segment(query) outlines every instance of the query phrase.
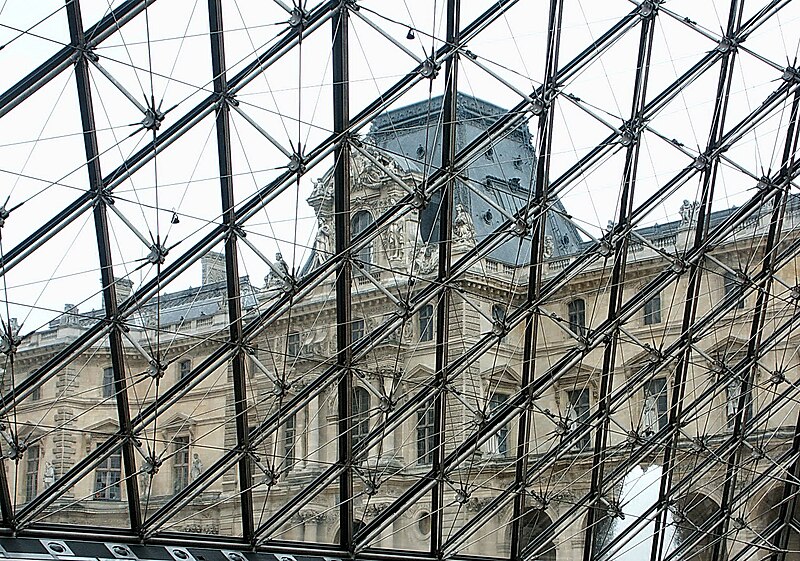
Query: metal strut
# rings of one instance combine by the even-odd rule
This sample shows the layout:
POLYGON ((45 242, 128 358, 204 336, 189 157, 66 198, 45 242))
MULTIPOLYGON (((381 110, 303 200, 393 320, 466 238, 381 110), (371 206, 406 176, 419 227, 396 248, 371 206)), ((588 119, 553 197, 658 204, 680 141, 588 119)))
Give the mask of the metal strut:
POLYGON ((227 99, 229 86, 227 82, 221 0, 208 0, 208 4, 214 91, 219 100, 216 111, 216 124, 223 225, 228 228, 225 245, 226 284, 230 342, 235 349, 232 359, 232 374, 237 448, 241 454, 238 461, 238 475, 243 538, 248 544, 253 540, 254 532, 251 461, 250 452, 245 357, 243 342, 243 326, 237 244, 238 234, 235 226, 237 221, 234 194, 230 128, 230 107, 227 99))
POLYGON ((92 98, 88 59, 85 55, 86 43, 83 31, 79 0, 66 0, 67 12, 71 41, 77 55, 75 72, 90 188, 96 198, 94 206, 94 217, 101 273, 105 318, 111 326, 108 335, 119 424, 119 433, 122 438, 121 447, 125 476, 125 483, 132 533, 140 533, 142 520, 132 427, 127 389, 124 347, 118 313, 106 201, 102 197, 102 177, 92 98))
MULTIPOLYGON (((340 545, 342 550, 353 553, 355 549, 353 507, 353 470, 352 415, 353 379, 352 364, 352 305, 351 301, 352 279, 352 260, 345 258, 339 262, 336 280, 336 339, 337 343, 336 366, 339 373, 337 388, 338 392, 338 466, 341 470, 339 477, 339 505, 340 545)), ((349 99, 349 14, 346 1, 341 3, 332 21, 333 59, 333 106, 334 134, 337 140, 334 150, 335 159, 333 180, 334 184, 334 205, 335 255, 345 255, 351 248, 350 185, 350 149, 346 135, 350 126, 349 99)))

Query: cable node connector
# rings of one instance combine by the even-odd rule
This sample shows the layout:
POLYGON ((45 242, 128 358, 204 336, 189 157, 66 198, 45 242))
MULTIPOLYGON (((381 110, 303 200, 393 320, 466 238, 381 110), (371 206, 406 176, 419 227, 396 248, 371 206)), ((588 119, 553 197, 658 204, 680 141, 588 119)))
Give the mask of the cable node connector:
POLYGON ((429 58, 422 62, 419 72, 422 77, 433 79, 437 77, 440 67, 431 59, 429 58))
POLYGON ((158 264, 162 264, 165 262, 165 258, 168 253, 167 248, 162 245, 154 244, 150 247, 151 251, 147 257, 147 261, 153 265, 158 264))
POLYGON ((728 37, 724 37, 718 44, 716 47, 717 51, 724 54, 735 50, 738 44, 732 38, 728 37))
POLYGON ((646 0, 640 4, 638 12, 643 19, 647 19, 653 17, 657 12, 658 6, 661 2, 657 0, 646 0))
POLYGON ((291 12, 290 17, 288 23, 290 27, 295 28, 304 28, 307 21, 306 18, 306 13, 299 7, 295 7, 291 12))
POLYGON ((0 353, 10 357, 16 353, 18 347, 21 342, 20 339, 13 335, 7 333, 3 333, 0 337, 0 353))
POLYGON ((793 83, 800 82, 800 71, 793 67, 787 67, 784 71, 782 77, 784 81, 793 83))
POLYGON ((150 377, 154 379, 159 379, 163 377, 166 369, 165 365, 156 359, 150 360, 147 372, 150 377))
POLYGON ((164 112, 157 109, 148 108, 142 121, 141 120, 141 125, 146 129, 150 130, 155 131, 159 129, 163 120, 165 116, 164 112))
POLYGON ((6 219, 8 218, 10 214, 8 210, 6 209, 5 205, 4 205, 0 207, 0 228, 2 228, 5 224, 6 219))
POLYGON ((305 167, 302 155, 298 153, 296 153, 291 156, 287 167, 291 172, 296 173, 301 173, 304 171, 305 167))
POLYGON ((159 469, 162 464, 162 460, 153 455, 146 458, 144 463, 142 467, 143 472, 151 476, 155 475, 159 470, 159 469))

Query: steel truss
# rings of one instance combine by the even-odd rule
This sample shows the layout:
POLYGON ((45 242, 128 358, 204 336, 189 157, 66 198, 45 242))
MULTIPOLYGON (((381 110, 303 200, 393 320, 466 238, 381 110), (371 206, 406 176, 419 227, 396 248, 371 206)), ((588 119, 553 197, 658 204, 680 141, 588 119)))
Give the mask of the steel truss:
MULTIPOLYGON (((118 38, 132 57, 122 31, 145 24, 148 50, 155 0, 127 0, 85 30, 79 0, 65 1, 69 43, 0 95, 0 122, 8 122, 65 74, 74 71, 86 179, 57 210, 27 229, 13 230, 34 203, 10 196, 0 208, 0 276, 14 280, 92 216, 102 310, 81 316, 81 328, 22 373, 26 349, 43 329, 17 330, 9 308, 39 303, 14 301, 4 284, 2 431, 1 545, 12 557, 34 542, 37 554, 59 556, 48 540, 141 544, 141 559, 163 546, 177 560, 174 547, 191 543, 225 550, 223 556, 306 553, 418 560, 470 558, 539 559, 568 541, 585 561, 614 558, 646 538, 651 560, 794 558, 800 529, 796 515, 800 445, 800 415, 784 413, 800 397, 793 362, 800 319, 797 269, 800 241, 795 224, 800 70, 748 47, 748 41, 776 23, 797 2, 772 0, 749 12, 741 0, 726 5, 727 25, 720 35, 661 1, 634 2, 582 50, 570 42, 565 21, 574 7, 568 0, 550 0, 547 12, 525 0, 489 1, 481 13, 457 0, 443 3, 443 28, 427 31, 402 21, 408 42, 423 34, 433 41, 422 57, 395 37, 394 21, 365 0, 284 3, 274 0, 284 19, 272 22, 277 34, 236 62, 225 49, 235 38, 227 1, 207 2, 210 80, 192 95, 163 111, 152 90, 143 105, 127 90, 133 82, 100 49, 118 38), (113 380, 114 430, 106 433, 87 424, 85 453, 20 501, 41 424, 20 421, 48 387, 65 393, 62 377, 82 363, 76 379, 106 347, 113 380), (125 191, 212 120, 220 203, 194 232, 176 243, 148 223, 149 206, 138 201, 144 226, 125 191), (272 77, 321 40, 328 47, 324 87, 331 124, 310 143, 261 124, 260 107, 247 101, 258 79, 272 77), (186 276, 221 248, 223 327, 195 344, 206 349, 173 383, 164 374, 177 361, 161 320, 162 300, 186 287, 186 276), (502 217, 465 247, 457 227, 459 209, 471 195, 488 200, 469 174, 510 138, 533 129, 531 181, 516 207, 499 211, 502 217), (310 250, 290 265, 266 255, 286 240, 259 238, 259 219, 286 211, 285 201, 328 174, 333 247, 299 242, 296 226, 292 247, 310 250), (538 73, 523 79, 473 46, 527 9, 545 22, 538 73), (440 101, 426 125, 433 147, 422 146, 414 167, 397 166, 410 155, 383 146, 368 128, 388 112, 410 104, 423 89, 440 101), (572 92, 589 70, 608 61, 638 31, 628 112, 617 116, 572 92), (132 135, 146 139, 110 167, 98 116, 100 75, 143 114, 132 135), (210 388, 222 390, 226 406, 216 427, 193 431, 193 449, 210 453, 214 429, 230 437, 206 465, 178 464, 175 437, 191 421, 174 413, 210 388), (368 28, 409 59, 369 102, 356 104, 354 74, 368 28), (433 269, 423 272, 419 264, 369 263, 398 225, 415 224, 433 207, 437 234, 421 242, 432 246, 433 269), (661 130, 667 112, 697 89, 711 89, 708 141, 695 150, 661 130), (667 83, 656 86, 653 56, 665 23, 710 44, 667 83), (516 100, 512 107, 483 117, 480 132, 461 138, 461 97, 475 72, 516 100), (608 168, 619 184, 610 224, 587 224, 560 205, 608 168), (107 488, 125 489, 128 517, 124 526, 97 527, 60 519, 60 513, 108 496, 107 488), (405 371, 421 343, 386 368, 386 348, 395 348, 430 306, 435 329, 423 376, 405 371), (248 152, 236 122, 252 126, 271 145, 273 173, 248 192, 239 167, 248 152), (310 310, 331 325, 334 343, 311 361, 289 348, 289 335, 310 310), (399 193, 356 228, 360 158, 381 171, 382 188, 399 193), (433 408, 430 460, 380 464, 391 440, 417 439, 425 407, 433 408), (652 464, 661 468, 653 500, 620 529, 631 472, 652 464), (565 107, 602 130, 566 165, 556 161, 561 137, 570 130, 565 107), (770 73, 769 92, 741 109, 734 81, 748 70, 742 59, 758 61, 770 73), (657 246, 653 234, 667 207, 685 194, 697 182, 697 202, 676 223, 673 246, 657 246), (768 130, 782 148, 777 167, 741 164, 741 146, 768 130), (668 395, 664 426, 643 427, 642 391, 663 378, 668 395), (118 247, 122 230, 147 248, 137 289, 121 294, 122 263, 142 248, 118 247), (555 217, 573 223, 583 242, 556 265, 549 227, 555 217), (180 530, 181 522, 226 508, 234 513, 228 535, 180 530), (646 334, 639 323, 655 299, 673 293, 671 327, 646 334), (519 254, 510 276, 492 286, 486 268, 500 249, 516 244, 519 254), (186 480, 158 501, 150 501, 161 465, 185 466, 186 480), (598 302, 578 330, 562 310, 575 295, 598 302), (430 525, 421 548, 399 543, 410 535, 410 512, 423 512, 430 525), (652 163, 656 141, 664 157, 680 162, 649 185, 642 169, 652 163), (485 363, 520 374, 501 398, 496 374, 475 373, 485 363), (248 301, 251 268, 269 273, 259 297, 248 301), (727 172, 748 183, 732 206, 725 191, 727 172), (591 407, 577 418, 570 395, 592 388, 591 407), (359 415, 358 389, 380 402, 365 422, 359 415), (312 430, 328 404, 332 421, 328 443, 312 430), (479 552, 479 542, 507 534, 506 551, 479 552), (733 289, 710 297, 712 275, 734 279, 733 289), (500 317, 480 307, 499 292, 508 306, 500 317), (332 519, 337 536, 297 536, 332 519), (98 476, 119 455, 120 482, 98 476), (317 464, 289 488, 294 463, 317 464), (701 490, 717 509, 699 517, 701 490), (75 490, 89 480, 95 497, 76 497, 75 490), (141 379, 151 379, 155 394, 139 395, 141 379), (152 331, 146 350, 131 333, 152 331), (254 373, 262 372, 274 387, 265 393, 254 373), (137 363, 148 364, 147 377, 133 372, 137 363), (497 456, 501 440, 512 451, 498 460, 497 456), (363 285, 381 296, 368 301, 363 285), (749 258, 739 268, 730 255, 749 258), (736 320, 747 328, 734 336, 736 320)), ((160 208, 156 175, 154 212, 170 211, 173 223, 193 218, 187 210, 160 208)), ((315 227, 322 231, 323 212, 316 208, 315 227)), ((69 310, 50 320, 68 324, 69 310)), ((72 430, 59 420, 51 432, 72 430)), ((306 125, 299 109, 294 124, 306 125)))

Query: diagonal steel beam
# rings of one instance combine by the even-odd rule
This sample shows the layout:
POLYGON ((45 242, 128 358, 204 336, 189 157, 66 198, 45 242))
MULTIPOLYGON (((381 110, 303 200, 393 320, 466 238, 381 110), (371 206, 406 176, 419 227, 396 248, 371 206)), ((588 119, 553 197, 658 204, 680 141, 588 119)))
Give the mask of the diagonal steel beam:
POLYGON ((438 210, 438 265, 436 283, 443 287, 438 299, 436 309, 436 324, 434 376, 434 422, 432 476, 434 483, 431 489, 431 531, 430 552, 437 558, 441 556, 440 550, 443 539, 446 482, 441 468, 446 454, 445 448, 447 425, 447 405, 448 393, 446 388, 450 330, 450 307, 452 302, 451 279, 454 193, 456 189, 456 178, 455 158, 457 151, 458 89, 460 34, 460 0, 448 0, 446 15, 446 42, 456 50, 455 56, 447 58, 444 75, 445 82, 442 112, 442 141, 440 170, 446 174, 438 210))
MULTIPOLYGON (((708 150, 719 148, 724 136, 724 126, 734 65, 735 48, 724 52, 719 75, 716 98, 709 137, 708 150)), ((704 168, 701 189, 701 198, 693 246, 699 246, 708 232, 718 161, 715 160, 704 168)), ((672 392, 668 424, 680 423, 684 391, 684 383, 690 367, 691 348, 688 348, 678 365, 672 392)), ((687 331, 695 316, 701 288, 702 271, 696 262, 690 266, 682 326, 683 331, 687 331)), ((659 504, 663 504, 671 494, 673 467, 678 444, 678 436, 676 432, 672 442, 665 448, 662 464, 663 468, 659 491, 659 504)), ((656 561, 663 557, 666 526, 666 509, 662 509, 655 521, 655 538, 652 542, 650 561, 656 561)), ((742 4, 741 0, 731 0, 726 36, 734 39, 742 27, 741 18, 742 4)))
POLYGON ((121 327, 118 323, 117 302, 106 201, 103 196, 100 164, 88 61, 86 54, 87 45, 83 30, 79 0, 67 0, 67 13, 72 45, 77 55, 75 72, 90 187, 89 191, 95 196, 94 215, 102 282, 102 287, 106 321, 113 325, 108 335, 120 432, 125 437, 121 444, 123 461, 126 477, 127 499, 132 533, 138 533, 141 526, 141 508, 139 500, 138 483, 130 415, 127 390, 126 373, 121 327))
MULTIPOLYGON (((558 85, 556 78, 558 66, 563 10, 563 1, 551 0, 549 9, 543 86, 540 100, 544 108, 539 117, 537 126, 535 191, 533 205, 544 205, 549 195, 551 148, 554 127, 555 101, 558 85)), ((526 299, 529 304, 540 299, 543 270, 542 260, 547 218, 547 213, 542 213, 533 221, 528 285, 526 299)), ((528 466, 531 431, 532 396, 530 396, 519 418, 515 479, 515 486, 518 491, 523 489, 528 466)), ((525 324, 521 385, 523 394, 527 394, 530 383, 535 374, 535 361, 539 330, 539 314, 533 314, 525 324)), ((521 523, 525 508, 525 493, 519 491, 514 498, 510 550, 510 557, 512 561, 520 558, 521 523)))
MULTIPOLYGON (((231 148, 229 90, 227 79, 224 40, 223 12, 220 0, 208 0, 212 68, 214 79, 214 92, 217 98, 216 113, 216 126, 223 224, 228 230, 225 239, 226 286, 230 341, 235 350, 231 360, 237 448, 244 451, 250 451, 245 362, 242 333, 243 328, 237 241, 235 200, 231 148)), ((242 454, 238 462, 238 478, 242 533, 245 543, 252 540, 254 531, 251 462, 248 454, 242 454)))
MULTIPOLYGON (((338 379, 338 426, 339 510, 340 545, 342 550, 353 553, 355 548, 353 537, 353 484, 352 407, 353 385, 352 358, 352 263, 350 259, 342 259, 339 265, 335 283, 336 301, 336 365, 341 373, 338 379)), ((351 210, 350 199, 351 181, 350 148, 346 136, 350 128, 349 81, 349 16, 346 2, 342 2, 332 22, 333 86, 333 104, 334 134, 339 138, 334 153, 335 161, 333 173, 335 249, 336 255, 344 255, 351 247, 351 210)))
MULTIPOLYGON (((765 278, 760 284, 753 313, 747 351, 747 357, 758 356, 767 316, 768 299, 771 293, 774 270, 774 252, 781 239, 781 232, 786 204, 787 191, 778 191, 773 208, 769 229, 764 247, 765 256, 762 265, 762 271, 765 278)), ((726 550, 727 535, 731 520, 730 502, 737 484, 739 463, 741 462, 742 440, 740 437, 738 446, 728 455, 722 497, 720 503, 720 511, 723 516, 720 540, 714 546, 712 555, 719 556, 726 550)), ((751 397, 756 367, 742 374, 733 432, 733 436, 737 439, 745 426, 752 421, 746 416, 751 397)), ((791 107, 791 116, 787 130, 781 167, 786 169, 792 162, 797 149, 798 111, 798 92, 795 93, 791 107)))
MULTIPOLYGON (((642 20, 630 118, 627 125, 629 144, 626 151, 617 222, 622 225, 628 225, 632 213, 641 143, 641 119, 644 112, 657 9, 657 3, 647 2, 642 5, 642 20)), ((595 553, 595 532, 598 522, 605 514, 598 504, 604 493, 603 481, 604 467, 607 455, 608 433, 612 410, 608 401, 613 385, 620 333, 618 328, 610 336, 604 350, 597 410, 602 418, 596 426, 592 459, 591 480, 588 496, 588 512, 585 526, 583 556, 584 561, 592 561, 595 553)), ((607 321, 615 321, 624 296, 625 274, 629 249, 629 236, 624 236, 613 241, 614 246, 607 321)))

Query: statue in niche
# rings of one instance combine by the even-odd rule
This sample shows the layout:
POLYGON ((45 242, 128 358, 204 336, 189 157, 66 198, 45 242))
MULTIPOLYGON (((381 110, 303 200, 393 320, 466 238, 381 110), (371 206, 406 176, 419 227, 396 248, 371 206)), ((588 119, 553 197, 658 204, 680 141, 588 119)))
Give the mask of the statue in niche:
POLYGON ((325 218, 319 217, 318 221, 319 225, 314 244, 314 249, 316 253, 319 263, 321 263, 328 259, 332 254, 332 246, 331 242, 332 238, 330 226, 325 218))
POLYGON ((738 404, 741 393, 741 382, 735 378, 733 378, 728 382, 726 390, 727 396, 726 411, 729 425, 732 426, 737 412, 738 404))
POLYGON ((47 461, 45 466, 43 480, 45 490, 46 489, 52 486, 55 481, 56 477, 54 466, 48 461, 47 461))
POLYGON ((203 466, 202 462, 197 453, 194 453, 192 462, 191 471, 191 479, 194 480, 198 478, 201 474, 203 470, 203 466))
POLYGON ((641 424, 642 426, 643 434, 647 436, 654 434, 658 419, 656 396, 646 391, 642 414, 641 424))
POLYGON ((463 205, 459 203, 455 208, 455 213, 453 227, 453 238, 456 243, 475 244, 475 228, 472 220, 463 205))
POLYGON ((402 258, 405 239, 404 241, 403 224, 400 222, 395 222, 388 226, 386 237, 386 250, 388 259, 393 260, 398 260, 402 258))
POLYGON ((695 219, 696 212, 699 207, 699 203, 697 201, 691 202, 688 200, 684 200, 679 210, 679 214, 681 218, 681 225, 690 225, 695 219))

